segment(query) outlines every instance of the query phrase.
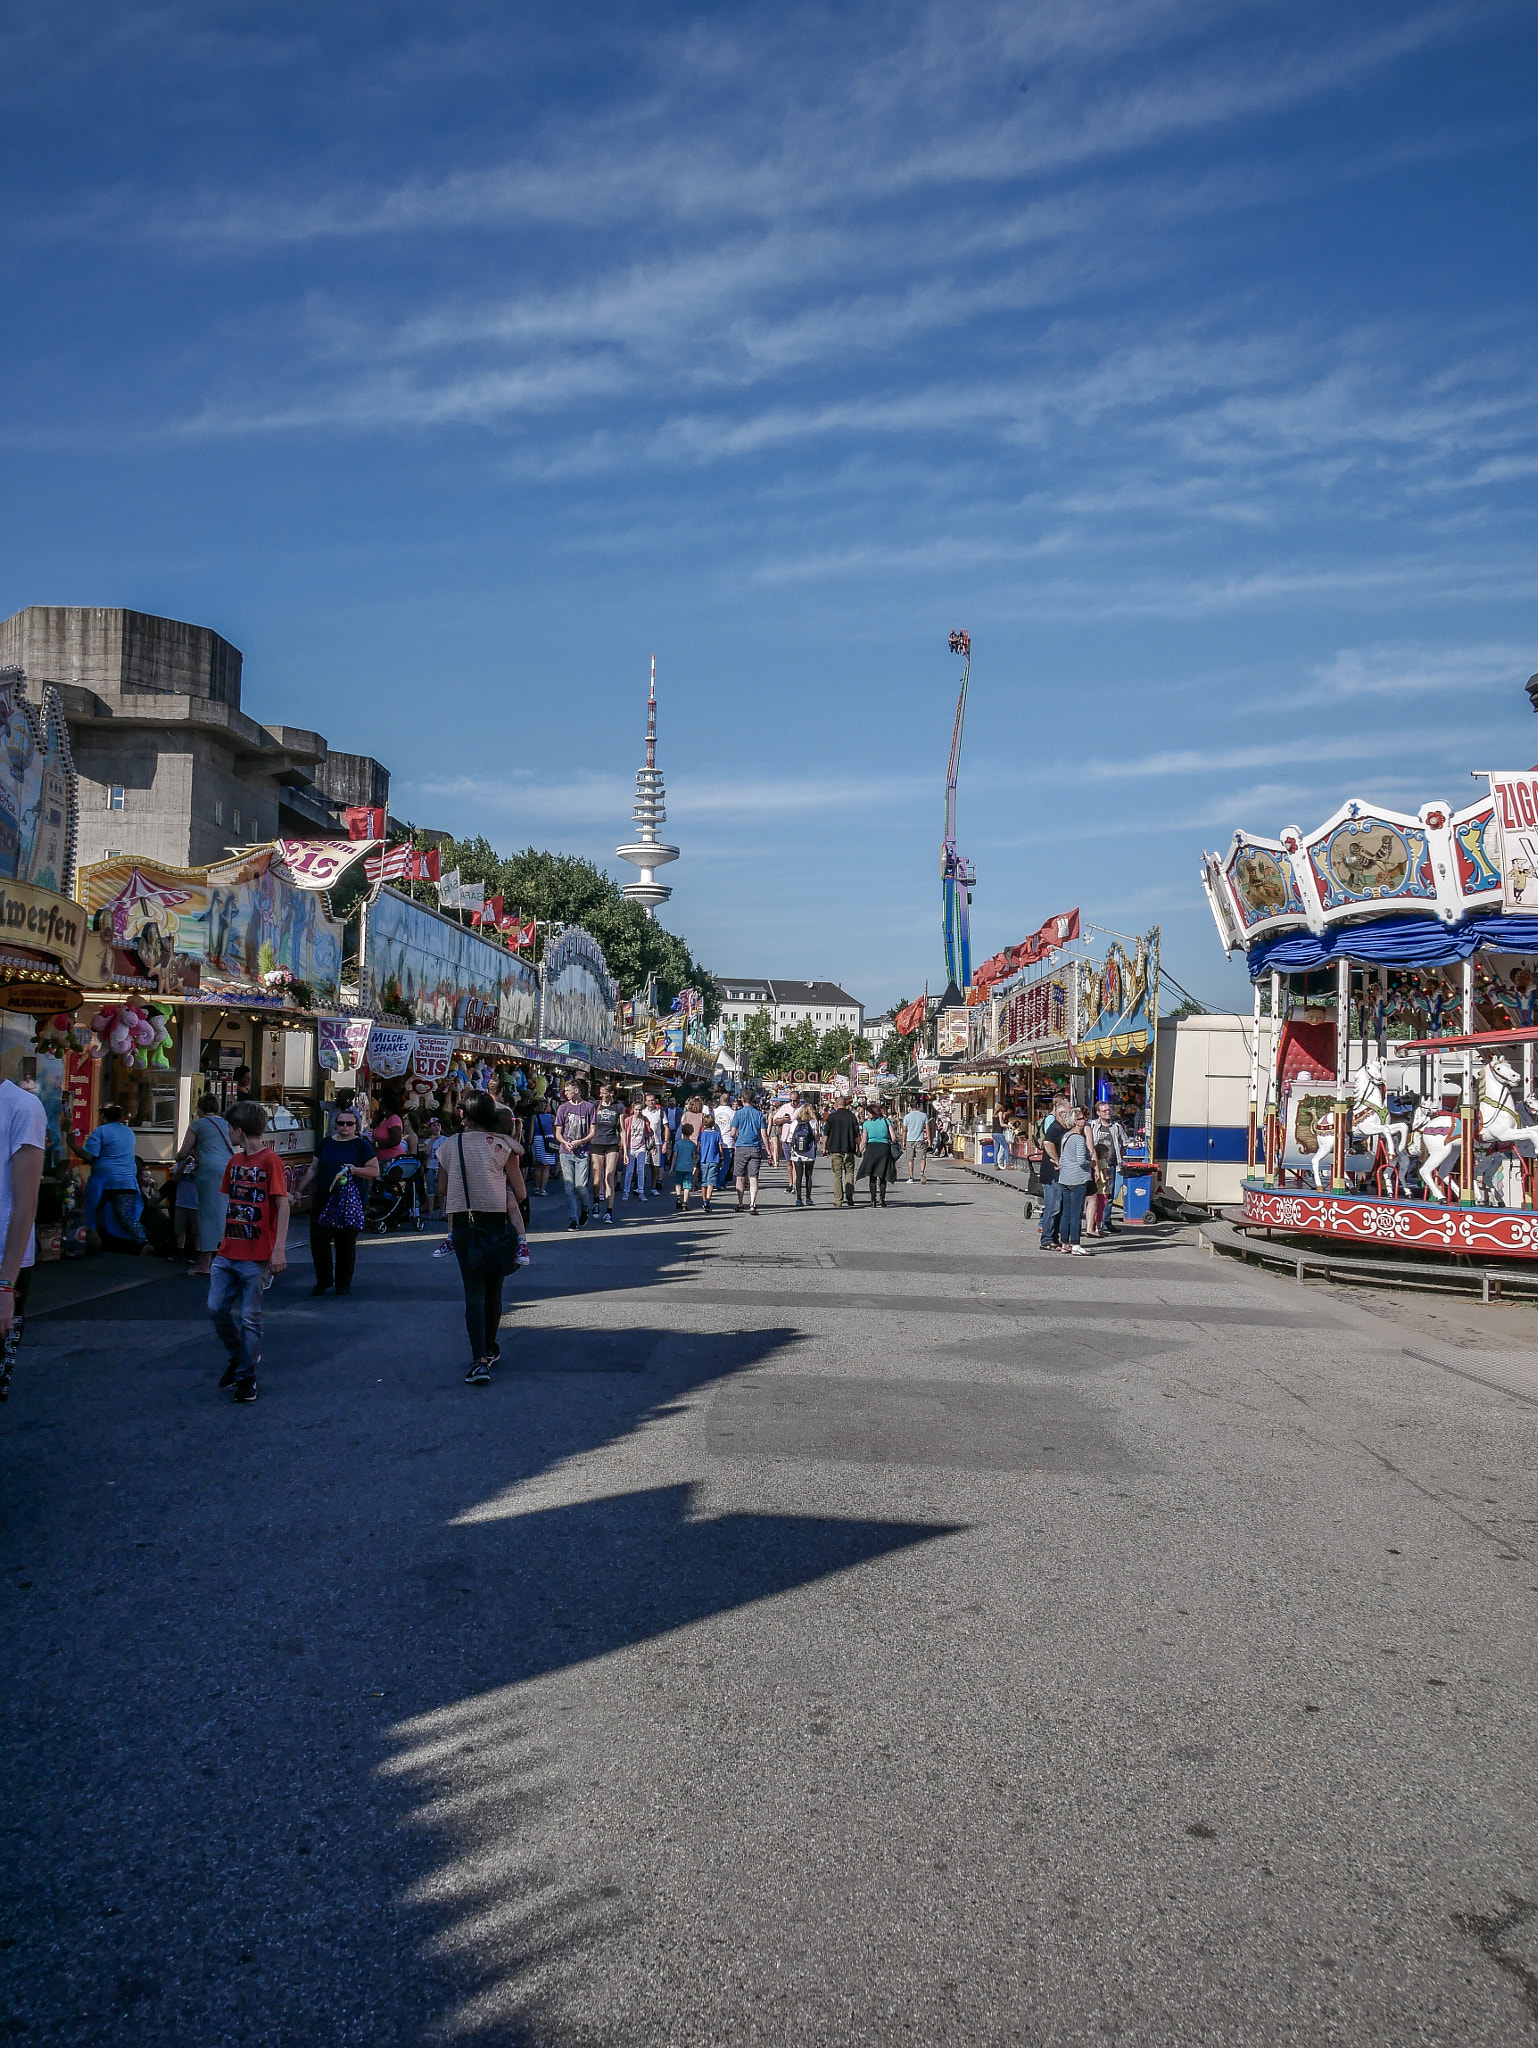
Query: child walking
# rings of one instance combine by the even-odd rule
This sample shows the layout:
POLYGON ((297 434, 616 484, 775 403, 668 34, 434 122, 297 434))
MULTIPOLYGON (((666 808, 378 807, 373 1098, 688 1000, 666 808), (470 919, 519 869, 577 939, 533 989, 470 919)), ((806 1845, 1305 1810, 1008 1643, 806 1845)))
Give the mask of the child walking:
POLYGON ((710 1110, 703 1110, 703 1121, 697 1135, 703 1208, 708 1211, 721 1166, 722 1156, 721 1140, 710 1110))
MULTIPOLYGON (((699 1152, 690 1125, 681 1124, 673 1145, 673 1163, 676 1209, 686 1211, 699 1163, 699 1152)), ((702 1188, 702 1203, 707 1199, 702 1188)))
POLYGON ((267 1111, 257 1100, 241 1100, 233 1105, 225 1119, 242 1140, 243 1149, 232 1154, 225 1167, 220 1191, 228 1197, 224 1237, 212 1262, 208 1308, 229 1360, 219 1387, 233 1387, 236 1403, 254 1402, 263 1331, 263 1294, 269 1278, 286 1271, 286 1241, 290 1206, 285 1162, 265 1142, 267 1111))

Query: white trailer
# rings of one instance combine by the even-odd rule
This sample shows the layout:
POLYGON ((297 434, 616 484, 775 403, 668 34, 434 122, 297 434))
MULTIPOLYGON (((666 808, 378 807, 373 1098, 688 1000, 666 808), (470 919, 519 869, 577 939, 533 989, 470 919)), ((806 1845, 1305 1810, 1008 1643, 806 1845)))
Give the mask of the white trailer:
MULTIPOLYGON (((1203 1205, 1239 1204, 1248 1164, 1252 1074, 1256 1073, 1256 1027, 1250 1015, 1205 1014, 1159 1022, 1154 1097, 1155 1160, 1168 1190, 1203 1205)), ((1262 1097, 1270 1054, 1270 1018, 1260 1019, 1259 1072, 1262 1097)))

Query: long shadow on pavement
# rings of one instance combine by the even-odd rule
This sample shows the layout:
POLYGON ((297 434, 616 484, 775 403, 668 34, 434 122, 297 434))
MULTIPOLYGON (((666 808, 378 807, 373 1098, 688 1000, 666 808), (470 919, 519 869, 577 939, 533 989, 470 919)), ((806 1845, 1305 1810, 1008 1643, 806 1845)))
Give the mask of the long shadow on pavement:
MULTIPOLYGON (((240 1411, 212 1389, 219 1364, 194 1283, 137 1290, 57 1315, 0 1422, 0 1623, 8 1649, 8 1711, 1 1734, 8 1852, 0 1867, 1 2033, 24 2042, 412 2043, 436 2036, 450 2011, 488 2039, 528 2039, 514 2006, 530 1970, 592 1947, 616 1909, 607 1891, 521 1865, 507 1846, 554 1791, 560 1768, 522 1684, 947 1534, 944 1524, 751 1514, 692 1517, 689 1489, 670 1485, 573 1500, 520 1492, 569 1460, 631 1435, 706 1384, 772 1361, 805 1340, 785 1325, 709 1335, 676 1324, 669 1291, 647 1297, 668 1320, 566 1332, 507 1325, 508 1368, 489 1392, 463 1387, 457 1272, 418 1245, 369 1248, 351 1301, 309 1303, 302 1268, 274 1289, 261 1401, 240 1411), (445 1745, 477 1755, 480 1789, 437 1809, 445 1745)), ((600 1262, 612 1285, 644 1286, 696 1249, 683 1219, 676 1228, 612 1235, 600 1262)), ((585 1238, 539 1248, 554 1292, 601 1273, 585 1238)))

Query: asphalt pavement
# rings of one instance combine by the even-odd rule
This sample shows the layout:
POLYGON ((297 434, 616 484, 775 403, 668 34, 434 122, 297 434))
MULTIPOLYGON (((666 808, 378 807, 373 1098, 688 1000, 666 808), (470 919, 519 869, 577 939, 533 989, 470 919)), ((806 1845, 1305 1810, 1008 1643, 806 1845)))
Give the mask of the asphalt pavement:
POLYGON ((456 1268, 424 1237, 365 1243, 352 1298, 312 1300, 306 1252, 271 1292, 260 1400, 233 1406, 195 1281, 120 1267, 85 1301, 50 1280, 0 1425, 4 1838, 0 1869, 0 2042, 217 2044, 1194 2043, 1507 2044, 1538 2039, 1538 1778, 1533 1759, 1538 1565, 1538 1390, 1531 1309, 1425 1311, 1266 1277, 1203 1255, 1188 1229, 1123 1232, 1082 1260, 1039 1253, 1016 1194, 943 1167, 881 1211, 835 1212, 823 1162, 818 1208, 799 1213, 770 1176, 760 1217, 632 1205, 618 1226, 567 1234, 555 1200, 537 1208, 533 1267, 510 1283, 497 1383, 470 1389, 456 1268))

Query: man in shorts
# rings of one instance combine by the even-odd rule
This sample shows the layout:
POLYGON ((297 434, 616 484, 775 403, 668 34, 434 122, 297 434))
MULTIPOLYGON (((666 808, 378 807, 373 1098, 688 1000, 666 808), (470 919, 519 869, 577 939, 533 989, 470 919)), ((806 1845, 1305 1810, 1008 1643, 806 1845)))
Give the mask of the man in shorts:
POLYGON ((742 1211, 744 1195, 750 1192, 749 1213, 757 1215, 758 1186, 765 1148, 766 1122, 762 1113, 754 1104, 743 1102, 736 1110, 733 1128, 735 1181, 737 1192, 737 1210, 742 1211))
POLYGON ((903 1121, 907 1183, 913 1185, 915 1164, 922 1184, 927 1180, 927 1116, 923 1109, 915 1105, 906 1112, 903 1121))

